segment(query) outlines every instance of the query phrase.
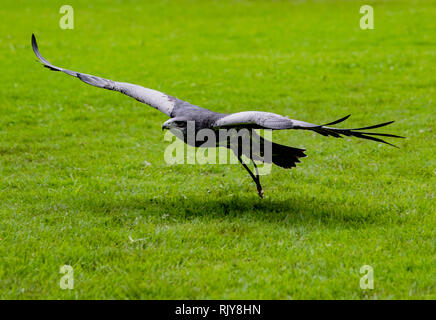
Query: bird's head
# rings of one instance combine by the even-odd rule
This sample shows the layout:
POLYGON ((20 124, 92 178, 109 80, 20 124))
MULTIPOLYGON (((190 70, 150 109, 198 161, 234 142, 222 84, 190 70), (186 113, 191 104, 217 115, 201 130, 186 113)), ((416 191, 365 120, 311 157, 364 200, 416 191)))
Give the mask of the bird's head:
POLYGON ((183 118, 179 118, 175 117, 177 118, 172 118, 168 120, 162 124, 162 130, 166 130, 165 129, 172 131, 170 130, 179 130, 183 132, 186 132, 187 128, 187 119, 183 118))

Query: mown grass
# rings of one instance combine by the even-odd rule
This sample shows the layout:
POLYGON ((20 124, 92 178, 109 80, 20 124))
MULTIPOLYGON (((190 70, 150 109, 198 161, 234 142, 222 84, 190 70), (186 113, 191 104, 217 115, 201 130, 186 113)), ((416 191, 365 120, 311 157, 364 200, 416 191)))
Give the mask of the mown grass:
POLYGON ((0 298, 17 299, 173 298, 278 299, 435 299, 435 162, 434 158, 435 60, 434 19, 436 7, 433 1, 327 1, 306 2, 219 1, 69 1, 75 10, 75 30, 59 29, 59 1, 7 1, 0 6, 0 58, 2 69, 0 84, 0 298), (166 116, 123 95, 88 86, 64 74, 50 72, 37 64, 30 47, 30 34, 36 33, 42 54, 55 64, 103 77, 140 84, 220 112, 251 110, 271 111, 314 123, 324 123, 350 113, 349 127, 398 120, 385 130, 408 138, 397 142, 401 149, 354 139, 333 139, 302 132, 273 133, 276 141, 297 147, 305 147, 309 156, 292 172, 275 167, 263 180, 266 198, 260 201, 250 178, 239 165, 166 165, 163 156, 166 145, 160 127, 166 116), (359 7, 371 3, 375 13, 375 29, 364 31, 359 28, 359 7), (59 268, 66 264, 74 266, 74 290, 59 289, 59 268), (359 285, 361 265, 374 267, 374 290, 362 290, 359 285))

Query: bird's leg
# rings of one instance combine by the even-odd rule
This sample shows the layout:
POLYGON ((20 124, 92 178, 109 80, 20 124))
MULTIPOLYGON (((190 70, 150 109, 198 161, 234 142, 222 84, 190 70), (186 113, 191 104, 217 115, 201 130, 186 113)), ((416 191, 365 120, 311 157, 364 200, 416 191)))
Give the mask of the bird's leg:
MULTIPOLYGON (((255 165, 256 171, 256 176, 255 176, 245 163, 242 160, 240 156, 238 156, 238 159, 240 162, 250 175, 253 180, 256 184, 259 196, 262 198, 264 193, 262 188, 260 184, 259 177, 257 170, 257 168, 255 165)), ((253 162, 254 164, 254 161, 253 162)))
POLYGON ((258 193, 261 198, 263 198, 264 192, 262 187, 260 183, 260 179, 258 170, 257 165, 256 165, 254 160, 252 159, 251 159, 253 163, 256 173, 256 184, 258 193))

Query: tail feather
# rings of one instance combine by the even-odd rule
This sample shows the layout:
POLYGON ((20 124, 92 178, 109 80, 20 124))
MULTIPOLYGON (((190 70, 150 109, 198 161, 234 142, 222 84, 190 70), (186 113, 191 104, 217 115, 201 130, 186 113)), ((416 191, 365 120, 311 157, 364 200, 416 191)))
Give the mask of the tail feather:
POLYGON ((231 149, 237 157, 242 155, 257 162, 268 163, 272 163, 283 168, 289 168, 296 167, 296 164, 300 162, 299 158, 306 157, 305 149, 301 149, 278 144, 266 139, 254 132, 251 133, 250 147, 246 148, 242 147, 243 143, 239 143, 235 146, 228 144, 227 147, 231 149))
POLYGON ((296 148, 279 144, 268 140, 259 135, 261 146, 261 151, 260 155, 265 162, 271 162, 280 167, 285 168, 289 168, 296 167, 296 164, 300 162, 299 158, 302 158, 308 156, 304 153, 305 149, 296 148), (265 154, 265 152, 271 152, 271 154, 265 154))
POLYGON ((289 168, 296 167, 296 164, 300 162, 299 158, 306 157, 304 151, 306 150, 287 146, 275 143, 272 143, 272 161, 274 164, 283 168, 289 168))

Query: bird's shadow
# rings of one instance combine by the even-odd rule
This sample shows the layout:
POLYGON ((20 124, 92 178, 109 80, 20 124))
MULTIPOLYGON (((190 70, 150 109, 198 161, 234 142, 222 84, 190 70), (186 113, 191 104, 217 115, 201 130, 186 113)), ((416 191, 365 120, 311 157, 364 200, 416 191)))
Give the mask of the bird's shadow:
POLYGON ((230 221, 234 219, 243 219, 247 221, 260 221, 264 223, 276 224, 281 226, 286 225, 322 225, 333 228, 339 225, 352 228, 360 228, 366 225, 380 223, 380 217, 389 211, 385 206, 379 205, 369 208, 355 201, 351 203, 345 203, 341 201, 331 201, 319 199, 315 197, 308 199, 295 196, 284 200, 268 199, 261 199, 254 196, 240 197, 230 196, 226 198, 203 197, 187 198, 182 196, 160 197, 142 197, 138 195, 120 199, 107 199, 96 206, 106 213, 117 215, 121 212, 135 211, 157 218, 164 216, 169 217, 168 221, 183 222, 196 219, 223 221, 230 221))

